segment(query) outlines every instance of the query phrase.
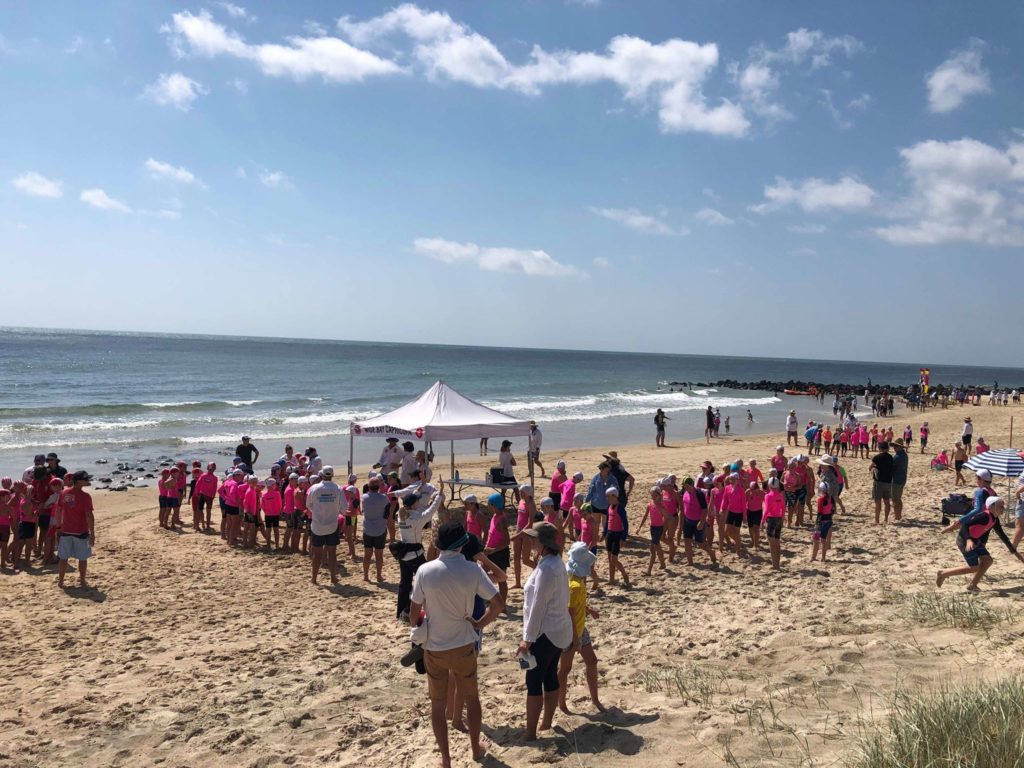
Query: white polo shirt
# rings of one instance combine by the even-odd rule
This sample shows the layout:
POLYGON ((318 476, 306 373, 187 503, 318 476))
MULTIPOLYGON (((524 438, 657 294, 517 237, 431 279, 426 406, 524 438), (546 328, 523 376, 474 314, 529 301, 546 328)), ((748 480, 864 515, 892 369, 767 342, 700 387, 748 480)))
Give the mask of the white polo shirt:
POLYGON ((469 561, 459 552, 442 551, 439 558, 420 566, 415 576, 411 600, 425 608, 428 616, 428 638, 425 644, 425 650, 437 652, 453 649, 476 643, 477 633, 467 619, 472 617, 475 596, 488 602, 498 593, 498 589, 475 561, 469 561))
POLYGON ((324 536, 334 533, 338 528, 338 517, 347 507, 346 499, 343 491, 340 486, 331 481, 324 481, 311 487, 307 493, 306 504, 311 513, 310 529, 313 534, 324 536))

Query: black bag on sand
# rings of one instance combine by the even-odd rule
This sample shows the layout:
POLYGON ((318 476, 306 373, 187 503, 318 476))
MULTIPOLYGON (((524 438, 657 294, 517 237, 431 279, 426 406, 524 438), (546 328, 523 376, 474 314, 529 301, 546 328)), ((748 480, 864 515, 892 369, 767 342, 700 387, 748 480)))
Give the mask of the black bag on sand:
POLYGON ((942 500, 940 507, 942 514, 942 524, 947 526, 950 522, 950 518, 958 518, 967 513, 972 507, 971 501, 965 494, 954 493, 942 500))

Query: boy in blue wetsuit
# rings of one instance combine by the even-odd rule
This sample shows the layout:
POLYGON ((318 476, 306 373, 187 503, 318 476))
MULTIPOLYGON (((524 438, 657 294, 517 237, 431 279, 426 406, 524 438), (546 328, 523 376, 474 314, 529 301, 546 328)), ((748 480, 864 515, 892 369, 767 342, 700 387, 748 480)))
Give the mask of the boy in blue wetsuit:
POLYGON ((959 575, 974 575, 967 589, 971 591, 979 591, 978 583, 994 561, 986 548, 989 532, 994 531, 1011 553, 1024 563, 1024 556, 1014 548, 1000 524, 999 517, 1003 512, 1005 507, 1003 500, 997 496, 989 496, 985 501, 983 510, 970 512, 943 529, 943 533, 958 530, 957 543, 967 566, 939 571, 936 580, 936 585, 940 587, 947 578, 959 575))

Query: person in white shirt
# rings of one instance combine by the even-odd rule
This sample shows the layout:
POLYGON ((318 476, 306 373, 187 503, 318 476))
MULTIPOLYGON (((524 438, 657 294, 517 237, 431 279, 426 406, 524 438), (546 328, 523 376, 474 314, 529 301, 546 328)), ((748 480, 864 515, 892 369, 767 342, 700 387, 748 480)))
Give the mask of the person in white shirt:
POLYGON ((311 583, 316 584, 321 564, 325 559, 331 576, 332 585, 338 583, 336 547, 340 542, 338 518, 347 507, 346 499, 342 488, 333 482, 333 466, 324 466, 320 472, 323 480, 309 489, 306 498, 306 505, 311 514, 310 529, 312 538, 311 545, 312 576, 311 583))
POLYGON ((798 422, 795 410, 791 410, 788 415, 786 421, 787 445, 799 446, 799 442, 797 436, 798 422))
POLYGON ((414 509, 421 511, 425 509, 430 502, 433 495, 438 492, 437 488, 431 484, 423 480, 421 470, 414 468, 410 473, 410 477, 409 484, 392 492, 393 496, 400 501, 414 494, 417 498, 414 509))
POLYGON ((528 437, 528 449, 529 455, 533 462, 540 470, 540 475, 543 479, 546 475, 543 465, 540 460, 540 455, 542 443, 542 433, 537 426, 536 421, 530 420, 530 431, 528 437))
POLYGON ((973 433, 973 425, 971 417, 965 417, 963 427, 961 440, 969 455, 971 450, 971 445, 973 433))
POLYGON ((278 462, 284 462, 284 466, 290 471, 293 468, 298 466, 299 462, 298 458, 294 453, 294 448, 289 444, 285 446, 285 453, 279 458, 278 462))
POLYGON ((415 446, 410 440, 402 444, 403 452, 401 456, 400 471, 399 469, 400 479, 403 486, 410 483, 411 471, 417 468, 417 462, 415 452, 415 446))
POLYGON ((390 436, 387 440, 387 445, 383 450, 377 463, 372 467, 375 469, 380 469, 385 476, 392 471, 399 471, 401 464, 402 454, 398 447, 398 438, 390 436))
MULTIPOLYGON (((427 610, 426 637, 423 648, 431 708, 431 724, 444 768, 451 766, 446 712, 450 675, 466 705, 466 723, 472 746, 472 759, 481 761, 486 753, 486 746, 480 735, 481 715, 477 679, 477 631, 493 621, 504 606, 496 587, 478 564, 463 557, 461 550, 470 540, 461 523, 451 520, 438 529, 437 545, 441 551, 440 557, 421 566, 414 579, 409 616, 410 625, 418 631, 422 609, 427 610), (471 620, 476 595, 490 603, 481 619, 471 620)), ((563 608, 567 612, 567 601, 563 608)))
POLYGON ((408 612, 413 581, 418 568, 426 562, 422 539, 424 529, 444 503, 444 495, 435 490, 432 495, 407 494, 403 496, 401 508, 398 513, 398 542, 392 545, 392 552, 399 561, 400 575, 396 615, 401 620, 408 620, 408 612), (426 500, 426 505, 421 509, 417 509, 421 500, 426 500))
POLYGON ((308 460, 307 470, 310 475, 321 473, 323 468, 323 462, 316 449, 311 447, 304 453, 308 460))
POLYGON ((429 464, 426 452, 422 450, 419 450, 416 455, 417 468, 419 468, 421 474, 420 475, 423 480, 428 482, 431 480, 433 471, 429 464))
POLYGON ((523 635, 517 654, 522 658, 532 654, 536 661, 536 666, 526 672, 527 698, 526 716, 527 724, 525 739, 530 742, 537 739, 538 721, 540 730, 549 730, 558 700, 559 685, 557 672, 561 653, 579 642, 568 608, 569 600, 568 576, 561 558, 562 546, 559 540, 557 526, 541 521, 523 532, 534 539, 537 565, 524 586, 523 635))

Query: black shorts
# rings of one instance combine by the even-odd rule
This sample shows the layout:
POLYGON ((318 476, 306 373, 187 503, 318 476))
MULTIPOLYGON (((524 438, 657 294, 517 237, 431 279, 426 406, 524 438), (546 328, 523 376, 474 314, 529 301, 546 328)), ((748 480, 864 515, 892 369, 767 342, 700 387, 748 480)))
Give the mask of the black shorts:
POLYGON ((29 540, 34 538, 36 534, 36 522, 27 522, 23 521, 18 523, 18 540, 29 540))
POLYGON ((265 524, 267 528, 280 528, 280 519, 278 515, 266 515, 265 518, 265 524))
POLYGON ((38 529, 41 534, 45 534, 49 530, 50 524, 50 514, 39 514, 37 523, 38 529))
POLYGON ((311 545, 314 547, 337 546, 340 542, 340 531, 336 529, 332 532, 325 535, 320 535, 313 533, 311 536, 311 545))
POLYGON ((955 460, 954 463, 954 467, 956 471, 960 471, 966 462, 963 460, 955 460))
POLYGON ((169 498, 165 496, 158 496, 158 506, 161 510, 169 507, 168 500, 169 502, 169 498))
POLYGON ((762 510, 748 510, 746 514, 748 528, 761 526, 763 514, 762 510))
POLYGON ((777 517, 772 517, 765 520, 765 526, 766 536, 777 540, 781 538, 781 536, 783 525, 783 518, 777 517))
POLYGON ((359 515, 351 516, 345 515, 346 529, 349 530, 355 531, 359 515))
POLYGON ((971 444, 972 439, 972 435, 963 435, 962 437, 962 441, 963 445, 968 446, 971 444))
POLYGON ((704 529, 698 529, 698 525, 700 524, 701 520, 694 520, 684 517, 683 522, 683 538, 693 540, 700 544, 704 543, 705 539, 705 533, 704 529))
POLYGON ((239 511, 238 507, 224 504, 222 510, 225 515, 238 515, 239 511))
POLYGON ((507 571, 510 566, 510 551, 509 547, 505 547, 488 555, 488 557, 497 567, 503 571, 507 571))
POLYGON ((743 513, 732 512, 728 512, 726 516, 726 525, 736 527, 742 527, 744 517, 743 513))
POLYGON ((258 515, 253 515, 245 512, 243 517, 244 523, 252 525, 259 525, 259 519, 258 515))
POLYGON ((561 492, 549 492, 549 498, 553 500, 555 510, 559 510, 561 507, 561 492))
POLYGON ((654 526, 652 525, 650 529, 651 533, 651 539, 652 545, 657 546, 660 542, 663 536, 664 530, 664 526, 654 526))
POLYGON ((383 550, 386 545, 387 534, 382 534, 375 536, 371 536, 364 533, 362 536, 363 545, 365 549, 383 550))
POLYGON ((620 554, 622 542, 625 540, 625 534, 620 531, 608 531, 606 534, 606 542, 605 540, 606 550, 611 554, 617 556, 620 554))

